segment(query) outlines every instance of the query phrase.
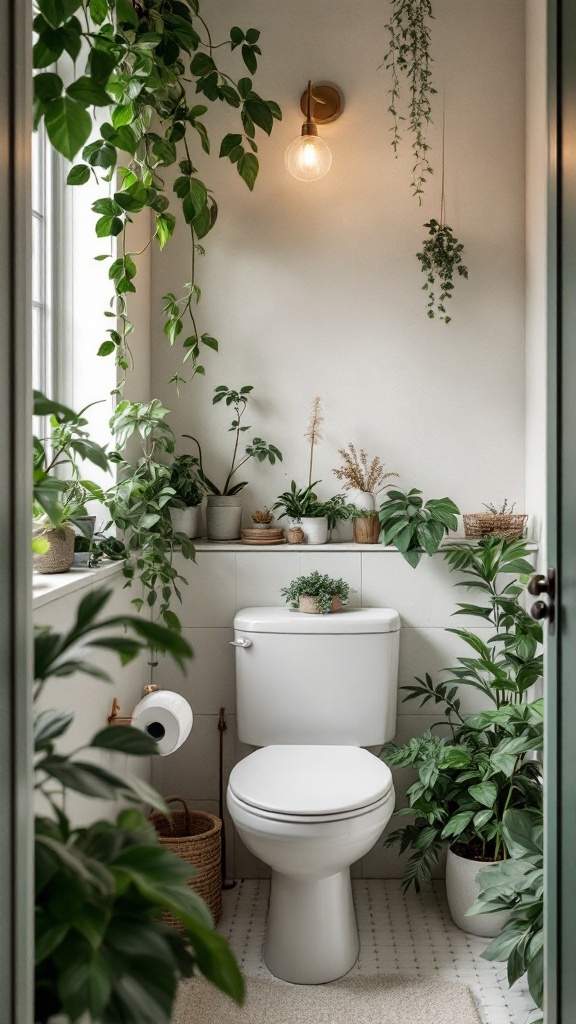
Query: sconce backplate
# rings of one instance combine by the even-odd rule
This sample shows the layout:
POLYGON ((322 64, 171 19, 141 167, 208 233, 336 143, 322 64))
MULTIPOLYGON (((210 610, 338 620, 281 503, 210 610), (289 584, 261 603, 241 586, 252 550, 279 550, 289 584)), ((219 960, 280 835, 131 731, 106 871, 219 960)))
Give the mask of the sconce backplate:
MULTIPOLYGON (((319 126, 333 121, 339 117, 342 110, 343 100, 342 95, 337 87, 329 84, 312 85, 312 99, 318 101, 313 103, 312 115, 313 119, 319 126)), ((302 95, 300 103, 300 107, 303 114, 306 115, 307 101, 307 90, 302 95)))

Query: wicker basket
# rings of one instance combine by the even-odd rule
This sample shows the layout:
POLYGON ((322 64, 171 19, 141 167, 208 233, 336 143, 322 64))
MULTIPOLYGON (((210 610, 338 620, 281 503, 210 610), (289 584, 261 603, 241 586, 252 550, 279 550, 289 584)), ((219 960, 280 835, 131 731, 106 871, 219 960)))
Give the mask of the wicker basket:
POLYGON ((475 514, 464 514, 463 519, 464 523, 465 537, 472 539, 477 539, 491 536, 502 538, 515 538, 523 536, 528 516, 524 514, 502 514, 479 513, 475 514))
MULTIPOLYGON (((171 822, 159 812, 154 812, 149 819, 156 831, 161 844, 195 868, 195 872, 187 884, 207 903, 216 924, 222 912, 221 867, 221 834, 222 822, 217 816, 202 811, 190 810, 185 800, 177 796, 164 798, 167 805, 176 802, 181 803, 184 809, 173 811, 171 822)), ((163 918, 166 924, 179 931, 183 930, 181 922, 167 911, 163 911, 163 918)))

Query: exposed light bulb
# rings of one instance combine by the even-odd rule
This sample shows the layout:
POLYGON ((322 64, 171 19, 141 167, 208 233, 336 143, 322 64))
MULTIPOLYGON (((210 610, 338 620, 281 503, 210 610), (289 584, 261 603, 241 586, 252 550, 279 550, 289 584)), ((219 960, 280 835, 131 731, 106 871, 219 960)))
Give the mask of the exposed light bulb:
POLYGON ((285 159, 287 169, 298 180, 307 181, 320 179, 327 173, 331 165, 332 157, 329 147, 318 135, 304 134, 294 139, 287 149, 285 159))

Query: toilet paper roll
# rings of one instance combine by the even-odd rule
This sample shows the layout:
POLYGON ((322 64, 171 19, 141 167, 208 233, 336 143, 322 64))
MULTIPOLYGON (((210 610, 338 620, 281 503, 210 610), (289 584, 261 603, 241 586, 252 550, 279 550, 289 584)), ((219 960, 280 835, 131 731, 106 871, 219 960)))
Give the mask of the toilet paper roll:
POLYGON ((158 690, 146 695, 135 707, 132 717, 132 726, 148 734, 157 741, 159 755, 165 756, 174 752, 184 743, 191 731, 193 722, 193 712, 188 702, 179 694, 166 690, 158 690))

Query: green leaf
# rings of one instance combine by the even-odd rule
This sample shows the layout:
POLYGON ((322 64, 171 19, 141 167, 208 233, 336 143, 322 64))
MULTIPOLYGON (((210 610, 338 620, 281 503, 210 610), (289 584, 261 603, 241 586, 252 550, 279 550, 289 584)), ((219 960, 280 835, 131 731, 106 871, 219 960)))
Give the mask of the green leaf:
POLYGON ((108 14, 108 7, 107 0, 89 0, 89 9, 92 20, 97 24, 101 24, 105 21, 108 14))
POLYGON ((498 794, 497 786, 492 782, 482 782, 469 788, 468 791, 473 799, 487 808, 492 808, 497 798, 498 794))
POLYGON ((101 85, 105 85, 116 66, 116 60, 114 56, 110 51, 97 48, 93 48, 90 52, 88 67, 92 79, 97 83, 101 85))
POLYGON ((80 6, 81 0, 37 0, 37 4, 38 10, 52 28, 56 29, 73 14, 80 6))
POLYGON ((156 233, 161 250, 168 240, 173 234, 176 226, 176 219, 171 213, 161 213, 156 219, 156 233))
POLYGON ((244 107, 247 112, 256 125, 263 129, 270 136, 273 125, 273 116, 267 104, 263 101, 256 97, 245 99, 244 107))
POLYGON ((39 713, 36 717, 34 723, 34 747, 36 751, 48 746, 51 741, 63 734, 74 719, 74 715, 72 712, 52 710, 48 710, 39 713))
POLYGON ((220 148, 219 156, 222 157, 228 156, 231 152, 241 144, 242 140, 242 135, 238 134, 228 133, 222 140, 220 148))
POLYGON ((86 142, 92 130, 92 119, 85 109, 70 97, 60 97, 51 102, 48 106, 44 116, 47 133, 53 147, 67 159, 72 160, 86 142))
POLYGON ((257 70, 257 59, 254 50, 251 46, 244 44, 241 50, 243 60, 250 73, 255 74, 257 70))
POLYGON ((240 175, 252 192, 258 172, 259 166, 257 157, 252 153, 244 153, 239 159, 236 166, 240 175))
POLYGON ((90 168, 85 164, 78 164, 73 166, 69 172, 67 178, 67 185, 83 185, 90 179, 90 168))
POLYGON ((109 106, 112 101, 102 85, 87 76, 82 76, 71 84, 66 91, 69 96, 85 107, 94 105, 99 106, 109 106))
POLYGON ((137 756, 151 756, 159 753, 156 741, 147 734, 130 726, 118 726, 110 726, 98 732, 92 739, 89 745, 95 748, 118 751, 137 756))
POLYGON ((63 82, 59 75, 51 72, 41 72, 33 78, 34 94, 34 98, 42 103, 48 103, 60 96, 63 88, 63 82))

